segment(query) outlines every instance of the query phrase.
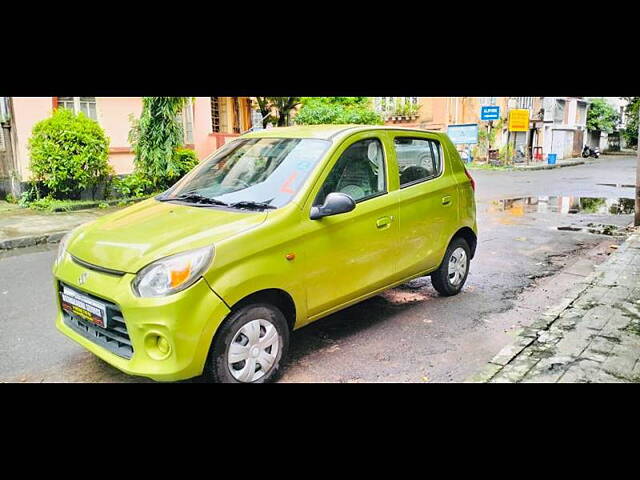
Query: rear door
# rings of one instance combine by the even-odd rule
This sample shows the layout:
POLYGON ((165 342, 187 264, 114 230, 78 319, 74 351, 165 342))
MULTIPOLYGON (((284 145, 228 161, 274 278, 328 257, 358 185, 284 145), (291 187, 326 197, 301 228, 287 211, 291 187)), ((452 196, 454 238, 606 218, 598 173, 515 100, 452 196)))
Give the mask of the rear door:
POLYGON ((437 268, 445 252, 450 231, 458 224, 458 193, 457 184, 449 168, 450 163, 446 161, 445 150, 437 135, 417 132, 392 132, 392 140, 399 179, 399 190, 398 194, 399 210, 398 254, 396 259, 397 275, 399 279, 437 268))

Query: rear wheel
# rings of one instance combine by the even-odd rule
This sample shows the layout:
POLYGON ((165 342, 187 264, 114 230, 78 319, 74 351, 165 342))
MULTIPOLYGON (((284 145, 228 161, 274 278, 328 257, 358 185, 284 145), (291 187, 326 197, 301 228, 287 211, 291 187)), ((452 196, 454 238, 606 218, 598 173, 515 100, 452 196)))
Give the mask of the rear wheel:
POLYGON ((464 286, 468 275, 470 263, 470 249, 466 241, 462 238, 458 237, 453 239, 446 251, 443 261, 439 268, 431 274, 432 283, 435 289, 443 296, 450 296, 458 294, 464 286))
POLYGON ((286 319, 279 309, 269 304, 254 304, 246 306, 235 312, 224 322, 213 341, 206 367, 206 372, 212 381, 226 383, 265 383, 275 380, 280 374, 280 368, 288 350, 289 330, 286 319))

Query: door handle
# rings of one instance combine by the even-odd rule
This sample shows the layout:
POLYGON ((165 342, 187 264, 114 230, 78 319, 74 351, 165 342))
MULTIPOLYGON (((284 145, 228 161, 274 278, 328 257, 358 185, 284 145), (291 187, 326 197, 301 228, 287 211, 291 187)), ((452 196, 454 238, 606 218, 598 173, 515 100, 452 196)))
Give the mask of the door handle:
POLYGON ((389 227, 393 220, 393 217, 389 216, 385 217, 382 217, 378 219, 377 218, 376 225, 379 230, 380 229, 384 229, 389 227))
POLYGON ((451 205, 452 203, 452 197, 449 195, 442 197, 442 205, 447 206, 451 205))

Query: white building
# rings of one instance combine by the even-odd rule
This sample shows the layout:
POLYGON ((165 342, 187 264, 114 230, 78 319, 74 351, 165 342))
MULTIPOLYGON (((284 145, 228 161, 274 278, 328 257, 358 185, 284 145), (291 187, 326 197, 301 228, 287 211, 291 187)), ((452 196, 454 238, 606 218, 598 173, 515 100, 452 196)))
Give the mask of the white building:
POLYGON ((542 102, 544 111, 543 124, 543 149, 546 154, 556 154, 558 159, 579 157, 586 141, 586 124, 588 101, 581 97, 543 97, 542 102))

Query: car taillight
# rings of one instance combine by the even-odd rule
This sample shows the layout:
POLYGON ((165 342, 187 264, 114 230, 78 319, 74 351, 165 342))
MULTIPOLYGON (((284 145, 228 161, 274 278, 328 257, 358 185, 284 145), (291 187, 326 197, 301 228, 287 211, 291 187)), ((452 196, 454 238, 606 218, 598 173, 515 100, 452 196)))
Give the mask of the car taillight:
POLYGON ((465 167, 465 173, 468 178, 469 178, 471 185, 472 188, 475 193, 475 189, 476 185, 474 180, 467 169, 465 167))

